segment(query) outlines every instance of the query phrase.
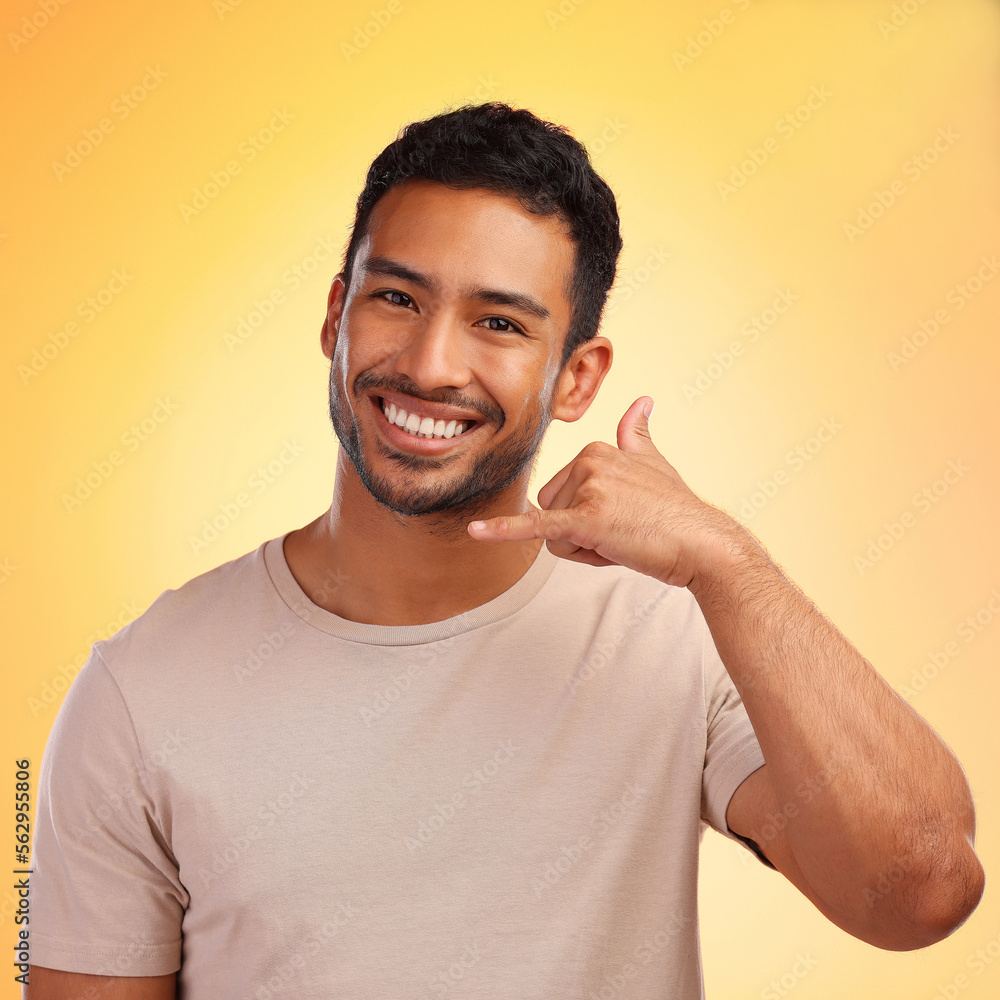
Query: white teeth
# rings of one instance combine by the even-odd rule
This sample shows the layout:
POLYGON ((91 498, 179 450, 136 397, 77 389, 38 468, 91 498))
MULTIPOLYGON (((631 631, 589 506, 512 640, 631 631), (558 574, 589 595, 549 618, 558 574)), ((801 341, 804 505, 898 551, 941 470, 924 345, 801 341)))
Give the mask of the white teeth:
POLYGON ((417 437, 436 438, 449 438, 460 435, 466 428, 466 423, 453 420, 447 422, 442 419, 435 420, 430 417, 421 418, 416 414, 399 409, 392 402, 387 406, 383 403, 383 410, 388 421, 417 437))

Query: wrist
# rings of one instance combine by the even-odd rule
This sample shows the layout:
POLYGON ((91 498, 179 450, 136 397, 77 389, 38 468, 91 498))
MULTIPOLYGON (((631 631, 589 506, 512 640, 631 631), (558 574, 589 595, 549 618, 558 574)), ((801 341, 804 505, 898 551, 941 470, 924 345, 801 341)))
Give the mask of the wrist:
POLYGON ((718 597, 725 597, 734 587, 745 584, 749 577, 775 568, 768 555, 753 535, 741 525, 727 515, 728 524, 713 533, 705 547, 697 571, 688 586, 700 603, 718 597))

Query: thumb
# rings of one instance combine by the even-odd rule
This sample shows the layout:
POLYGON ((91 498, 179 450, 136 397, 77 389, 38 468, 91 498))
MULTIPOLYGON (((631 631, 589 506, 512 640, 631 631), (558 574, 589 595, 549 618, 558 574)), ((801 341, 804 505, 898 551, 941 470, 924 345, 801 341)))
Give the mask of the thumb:
POLYGON ((628 409, 619 423, 617 431, 617 440, 619 449, 626 452, 641 453, 659 453, 652 441, 649 429, 649 419, 655 404, 651 397, 643 396, 636 400, 628 409))

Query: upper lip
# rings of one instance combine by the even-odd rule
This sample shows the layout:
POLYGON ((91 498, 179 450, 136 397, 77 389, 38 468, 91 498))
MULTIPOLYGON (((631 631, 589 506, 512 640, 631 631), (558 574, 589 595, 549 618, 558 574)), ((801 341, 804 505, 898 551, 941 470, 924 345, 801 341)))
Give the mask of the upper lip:
POLYGON ((423 417, 431 417, 436 420, 474 422, 481 418, 476 414, 471 414, 440 403, 429 402, 384 390, 376 390, 372 395, 376 398, 381 397, 387 405, 391 403, 396 404, 397 410, 402 409, 408 413, 415 413, 423 417))

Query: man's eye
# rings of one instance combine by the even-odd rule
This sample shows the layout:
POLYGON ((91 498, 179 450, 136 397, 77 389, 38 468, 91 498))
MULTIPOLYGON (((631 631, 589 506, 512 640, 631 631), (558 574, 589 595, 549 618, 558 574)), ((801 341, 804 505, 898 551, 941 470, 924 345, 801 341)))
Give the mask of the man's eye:
POLYGON ((389 290, 387 291, 374 293, 373 298, 382 298, 394 305, 406 306, 412 302, 412 299, 406 294, 396 290, 389 290), (394 296, 406 301, 396 301, 391 298, 394 296))
POLYGON ((492 326, 491 329, 497 332, 507 332, 524 333, 515 323, 502 317, 488 317, 484 322, 490 324, 494 323, 503 324, 502 326, 492 326))

